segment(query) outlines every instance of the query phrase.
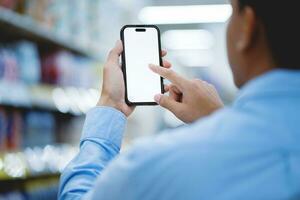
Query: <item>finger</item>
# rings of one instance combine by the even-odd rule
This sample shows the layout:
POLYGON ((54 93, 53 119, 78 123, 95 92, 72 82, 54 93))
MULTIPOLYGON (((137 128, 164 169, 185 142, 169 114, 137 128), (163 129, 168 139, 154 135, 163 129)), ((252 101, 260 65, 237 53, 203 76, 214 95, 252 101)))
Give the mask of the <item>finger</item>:
POLYGON ((119 64, 119 57, 123 50, 123 46, 121 41, 119 40, 118 40, 115 45, 115 46, 109 53, 107 60, 108 62, 112 62, 116 64, 119 64))
POLYGON ((187 80, 179 75, 175 72, 173 70, 158 66, 151 64, 150 63, 149 67, 153 72, 158 74, 162 77, 169 80, 170 81, 174 84, 178 86, 180 88, 178 89, 185 87, 185 85, 189 84, 188 80, 187 80))
POLYGON ((181 105, 179 104, 182 104, 175 101, 175 100, 168 96, 160 94, 159 94, 155 96, 154 99, 159 105, 169 110, 176 115, 176 112, 177 114, 181 105))
POLYGON ((182 92, 178 89, 179 88, 175 86, 177 85, 172 84, 169 86, 170 90, 171 90, 178 94, 182 94, 182 92))
POLYGON ((182 98, 182 94, 179 94, 174 91, 175 90, 170 89, 169 92, 169 97, 173 99, 178 102, 180 102, 182 98))
POLYGON ((182 94, 178 88, 174 85, 170 85, 169 88, 169 96, 173 99, 178 102, 180 102, 182 98, 182 94))
POLYGON ((171 68, 172 66, 172 65, 169 61, 165 60, 163 60, 163 67, 167 68, 171 68))
POLYGON ((161 57, 165 57, 167 55, 167 51, 166 50, 162 50, 161 53, 161 57))
POLYGON ((165 92, 169 92, 169 87, 170 89, 169 85, 164 85, 164 90, 165 92))

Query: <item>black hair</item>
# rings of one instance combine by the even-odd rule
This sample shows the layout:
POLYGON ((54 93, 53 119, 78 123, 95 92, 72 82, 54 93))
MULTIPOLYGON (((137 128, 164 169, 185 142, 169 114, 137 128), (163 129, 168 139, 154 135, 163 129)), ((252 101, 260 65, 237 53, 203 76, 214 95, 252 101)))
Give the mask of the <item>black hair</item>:
POLYGON ((300 18, 299 1, 297 0, 287 0, 283 1, 275 0, 238 0, 239 2, 240 9, 242 9, 249 5, 253 9, 257 16, 264 26, 268 43, 273 59, 278 67, 278 68, 295 69, 300 69, 300 26, 299 22, 300 18))

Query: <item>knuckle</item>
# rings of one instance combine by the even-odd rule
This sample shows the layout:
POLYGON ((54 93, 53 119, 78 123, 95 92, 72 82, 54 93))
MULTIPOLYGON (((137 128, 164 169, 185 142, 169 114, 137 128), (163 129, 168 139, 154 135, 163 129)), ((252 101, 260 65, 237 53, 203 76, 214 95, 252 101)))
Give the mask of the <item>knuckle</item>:
POLYGON ((205 86, 209 89, 215 89, 214 85, 210 83, 206 83, 205 86))
POLYGON ((173 84, 168 87, 172 90, 176 90, 178 88, 173 84))
POLYGON ((199 85, 197 84, 202 84, 204 82, 202 80, 198 79, 193 79, 192 81, 193 83, 199 85))
POLYGON ((215 89, 214 85, 209 83, 208 86, 211 88, 215 89))
POLYGON ((192 87, 195 88, 196 88, 200 85, 203 84, 198 80, 196 79, 192 79, 194 80, 190 80, 192 81, 190 82, 192 87))

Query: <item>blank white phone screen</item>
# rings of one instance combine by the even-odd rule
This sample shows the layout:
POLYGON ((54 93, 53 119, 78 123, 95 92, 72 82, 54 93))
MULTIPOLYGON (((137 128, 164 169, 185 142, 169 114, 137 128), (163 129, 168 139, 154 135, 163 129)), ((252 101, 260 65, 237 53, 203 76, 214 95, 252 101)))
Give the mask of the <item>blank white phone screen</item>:
POLYGON ((160 76, 151 71, 148 66, 151 64, 160 65, 159 38, 157 29, 150 27, 127 27, 124 31, 124 41, 125 61, 126 69, 127 91, 127 96, 129 101, 133 103, 149 103, 154 102, 154 95, 161 93, 161 81, 160 76), (145 31, 137 31, 137 29, 145 29, 145 31))

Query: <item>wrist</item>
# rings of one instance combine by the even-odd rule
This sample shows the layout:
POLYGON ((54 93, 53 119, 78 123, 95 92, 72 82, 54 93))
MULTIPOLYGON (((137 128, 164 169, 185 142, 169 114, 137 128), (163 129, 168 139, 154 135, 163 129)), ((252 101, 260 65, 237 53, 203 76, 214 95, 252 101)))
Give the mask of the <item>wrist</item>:
POLYGON ((111 99, 105 95, 102 95, 98 103, 97 102, 97 106, 100 106, 111 107, 123 113, 121 106, 118 106, 120 105, 116 102, 115 102, 111 99))

